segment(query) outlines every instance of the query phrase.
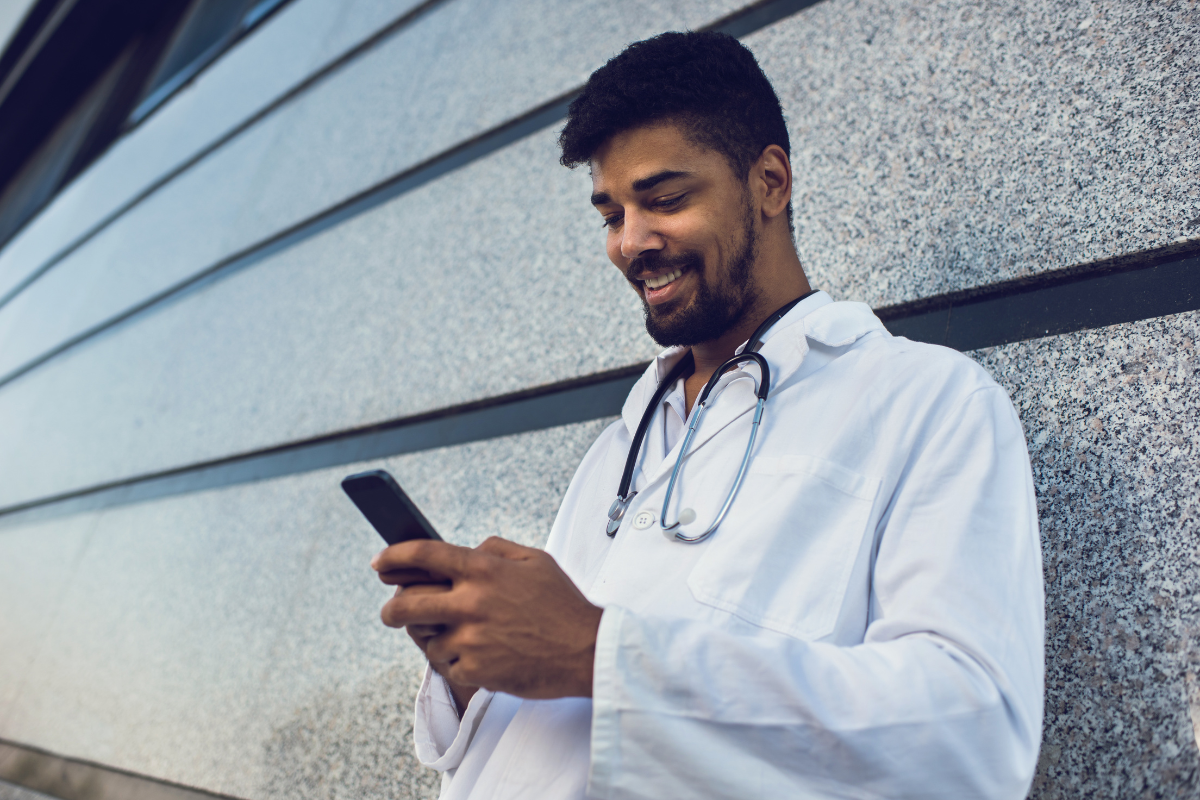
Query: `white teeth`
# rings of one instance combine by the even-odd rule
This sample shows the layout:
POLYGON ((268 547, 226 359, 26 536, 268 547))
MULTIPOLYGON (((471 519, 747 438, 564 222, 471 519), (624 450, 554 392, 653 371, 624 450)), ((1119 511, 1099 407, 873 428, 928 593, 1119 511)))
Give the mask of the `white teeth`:
POLYGON ((676 270, 663 276, 647 278, 644 282, 647 287, 651 289, 655 289, 660 288, 670 283, 678 278, 682 276, 682 270, 676 270))

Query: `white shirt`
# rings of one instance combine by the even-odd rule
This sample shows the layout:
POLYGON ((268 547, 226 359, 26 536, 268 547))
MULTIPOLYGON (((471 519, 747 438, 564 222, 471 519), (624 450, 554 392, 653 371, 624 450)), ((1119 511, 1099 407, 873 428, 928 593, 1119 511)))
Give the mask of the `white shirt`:
MULTIPOLYGON (((637 492, 614 539, 603 532, 633 433, 658 382, 684 351, 665 351, 632 389, 621 419, 606 429, 584 458, 565 496, 546 548, 592 601, 604 608, 596 649, 593 697, 530 702, 480 689, 459 724, 443 680, 429 671, 417 699, 415 741, 421 763, 444 771, 442 799, 603 798, 1023 798, 1029 788, 1041 739, 1044 617, 1040 546, 1028 455, 1019 421, 1004 391, 973 361, 950 350, 892 337, 865 304, 833 302, 821 292, 804 300, 773 327, 760 351, 771 367, 771 391, 748 474, 728 515, 711 539, 696 546, 666 539, 657 524, 637 531, 631 521, 643 508, 658 514, 675 457, 665 425, 651 425, 634 483, 637 492)), ((746 445, 754 403, 752 367, 727 373, 693 441, 675 497, 698 516, 684 531, 695 534, 711 523, 732 482, 746 445)))

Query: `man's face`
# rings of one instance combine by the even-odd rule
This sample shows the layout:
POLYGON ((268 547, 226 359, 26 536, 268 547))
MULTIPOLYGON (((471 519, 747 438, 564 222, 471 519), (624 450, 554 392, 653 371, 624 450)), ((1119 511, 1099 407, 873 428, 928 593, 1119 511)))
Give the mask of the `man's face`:
POLYGON ((757 225, 745 183, 737 177, 724 155, 689 141, 676 124, 662 123, 618 133, 598 150, 591 162, 593 186, 592 202, 605 220, 608 256, 643 299, 647 330, 660 345, 692 345, 717 339, 733 327, 754 306, 758 293, 752 273, 757 254, 757 225))

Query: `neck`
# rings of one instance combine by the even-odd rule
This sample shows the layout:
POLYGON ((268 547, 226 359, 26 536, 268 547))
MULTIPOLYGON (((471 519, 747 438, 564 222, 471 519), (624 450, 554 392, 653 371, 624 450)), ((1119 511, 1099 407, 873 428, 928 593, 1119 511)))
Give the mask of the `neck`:
POLYGON ((789 237, 786 248, 780 248, 783 252, 761 253, 755 274, 761 288, 757 300, 742 318, 721 337, 695 345, 691 348, 695 362, 695 371, 685 384, 686 401, 689 412, 699 392, 719 366, 734 355, 736 351, 770 315, 787 303, 809 292, 809 285, 789 237))
POLYGON ((694 345, 692 349, 696 364, 696 372, 710 376, 720 364, 732 357, 739 346, 745 342, 769 316, 783 306, 810 291, 810 287, 797 256, 792 248, 789 238, 785 252, 773 254, 764 253, 755 272, 760 289, 757 299, 740 320, 721 336, 715 339, 694 345))

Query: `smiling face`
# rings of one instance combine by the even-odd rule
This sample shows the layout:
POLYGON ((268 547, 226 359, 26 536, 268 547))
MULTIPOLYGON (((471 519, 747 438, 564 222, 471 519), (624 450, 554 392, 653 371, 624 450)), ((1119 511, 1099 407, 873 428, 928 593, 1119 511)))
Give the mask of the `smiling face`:
POLYGON ((607 230, 607 254, 643 300, 648 333, 661 345, 693 345, 718 339, 754 309, 760 294, 754 275, 759 253, 758 219, 745 181, 738 178, 724 155, 690 141, 677 125, 667 122, 635 128, 615 135, 597 150, 591 161, 593 186, 592 202, 604 219, 607 230))

